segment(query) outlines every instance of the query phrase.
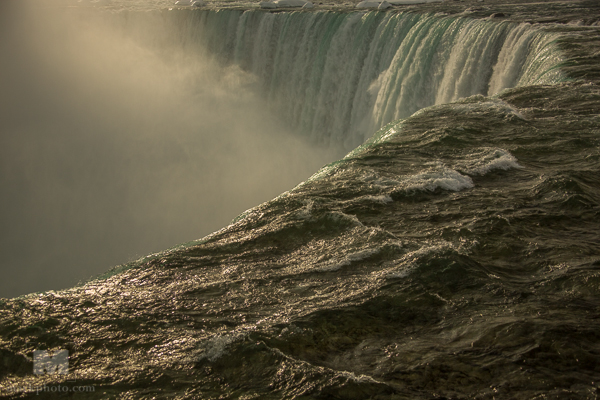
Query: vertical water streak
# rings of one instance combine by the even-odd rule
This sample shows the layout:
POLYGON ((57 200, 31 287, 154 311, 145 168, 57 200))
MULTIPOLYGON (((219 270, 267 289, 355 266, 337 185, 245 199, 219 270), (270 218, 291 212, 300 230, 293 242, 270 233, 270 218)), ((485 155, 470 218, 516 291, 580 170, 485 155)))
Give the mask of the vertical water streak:
POLYGON ((487 86, 500 50, 504 41, 507 23, 492 24, 475 20, 467 22, 459 34, 454 39, 451 54, 444 72, 444 77, 440 83, 435 103, 440 104, 447 103, 469 95, 487 93, 487 86))
POLYGON ((510 31, 507 36, 493 71, 493 75, 490 79, 488 93, 490 95, 497 93, 506 88, 512 87, 516 85, 520 76, 529 51, 529 46, 535 32, 530 28, 529 24, 521 24, 510 31))

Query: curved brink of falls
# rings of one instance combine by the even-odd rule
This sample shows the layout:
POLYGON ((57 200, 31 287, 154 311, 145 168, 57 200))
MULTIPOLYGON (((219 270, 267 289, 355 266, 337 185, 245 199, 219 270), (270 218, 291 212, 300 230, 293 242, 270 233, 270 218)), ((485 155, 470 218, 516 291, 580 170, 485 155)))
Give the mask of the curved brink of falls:
POLYGON ((350 150, 359 145, 378 129, 391 121, 409 116, 418 110, 436 104, 443 104, 476 94, 493 95, 507 88, 524 85, 556 83, 562 78, 557 66, 562 60, 554 44, 555 37, 526 24, 404 13, 361 12, 354 13, 318 12, 267 13, 258 11, 198 11, 191 20, 188 12, 181 16, 186 22, 186 32, 194 35, 226 64, 236 64, 259 77, 266 95, 277 112, 283 115, 290 124, 318 142, 350 150))

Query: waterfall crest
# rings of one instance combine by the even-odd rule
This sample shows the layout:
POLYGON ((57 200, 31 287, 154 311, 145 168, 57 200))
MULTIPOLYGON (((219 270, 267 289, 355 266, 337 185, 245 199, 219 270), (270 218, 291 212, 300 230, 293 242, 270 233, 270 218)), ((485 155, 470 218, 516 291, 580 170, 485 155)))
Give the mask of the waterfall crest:
POLYGON ((358 12, 292 12, 272 13, 254 10, 200 10, 186 14, 185 39, 195 38, 223 63, 237 65, 259 78, 261 89, 275 112, 279 113, 291 126, 317 142, 350 150, 360 144, 383 125, 397 119, 404 118, 425 107, 445 103, 476 94, 493 95, 507 88, 523 85, 554 83, 561 80, 561 72, 555 67, 562 61, 559 52, 554 46, 554 37, 529 25, 456 17, 406 13, 358 12))

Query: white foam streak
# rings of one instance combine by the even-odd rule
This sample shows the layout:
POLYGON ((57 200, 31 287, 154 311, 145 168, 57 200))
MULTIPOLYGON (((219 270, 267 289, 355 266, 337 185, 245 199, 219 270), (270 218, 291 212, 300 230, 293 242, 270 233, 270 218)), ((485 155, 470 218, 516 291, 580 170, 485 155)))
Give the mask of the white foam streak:
POLYGON ((363 260, 372 256, 380 252, 382 250, 379 248, 375 248, 371 249, 366 249, 349 254, 345 256, 340 259, 336 259, 330 260, 324 265, 317 268, 316 270, 322 272, 331 272, 336 271, 340 269, 345 266, 347 266, 354 262, 363 260))
POLYGON ((229 345, 244 338, 246 334, 240 333, 235 334, 226 334, 222 335, 220 334, 216 335, 210 339, 206 342, 202 353, 201 353, 196 361, 204 359, 211 361, 215 361, 221 357, 225 354, 229 345))
POLYGON ((440 171, 434 171, 422 173, 408 177, 404 182, 403 188, 406 190, 421 190, 434 191, 439 188, 443 190, 454 191, 458 191, 471 188, 474 186, 471 178, 451 169, 446 168, 440 171))
POLYGON ((517 161, 515 157, 507 151, 502 149, 484 149, 482 152, 473 154, 474 159, 464 162, 462 172, 472 175, 485 175, 494 170, 500 170, 519 169, 523 168, 517 161))

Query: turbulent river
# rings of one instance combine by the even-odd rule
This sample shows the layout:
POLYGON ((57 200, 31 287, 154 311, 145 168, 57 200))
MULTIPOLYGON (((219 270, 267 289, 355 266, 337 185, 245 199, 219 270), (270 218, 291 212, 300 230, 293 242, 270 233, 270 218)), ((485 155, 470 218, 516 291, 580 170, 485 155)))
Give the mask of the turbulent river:
MULTIPOLYGON (((84 398, 227 399, 597 399, 600 385, 600 87, 600 34, 598 6, 582 2, 503 6, 500 17, 478 2, 391 8, 391 12, 359 11, 338 5, 312 11, 266 11, 239 6, 168 10, 158 6, 150 10, 93 7, 84 13, 127 35, 164 60, 185 58, 186 64, 208 59, 240 96, 260 95, 260 109, 278 117, 299 138, 336 156, 335 160, 292 189, 239 215, 231 224, 207 236, 125 264, 72 289, 39 293, 0 301, 0 395, 13 398, 61 397, 67 394, 84 398), (34 350, 69 351, 68 374, 34 374, 34 350), (87 386, 86 394, 74 391, 87 386)), ((193 82, 196 95, 206 82, 193 82)))

